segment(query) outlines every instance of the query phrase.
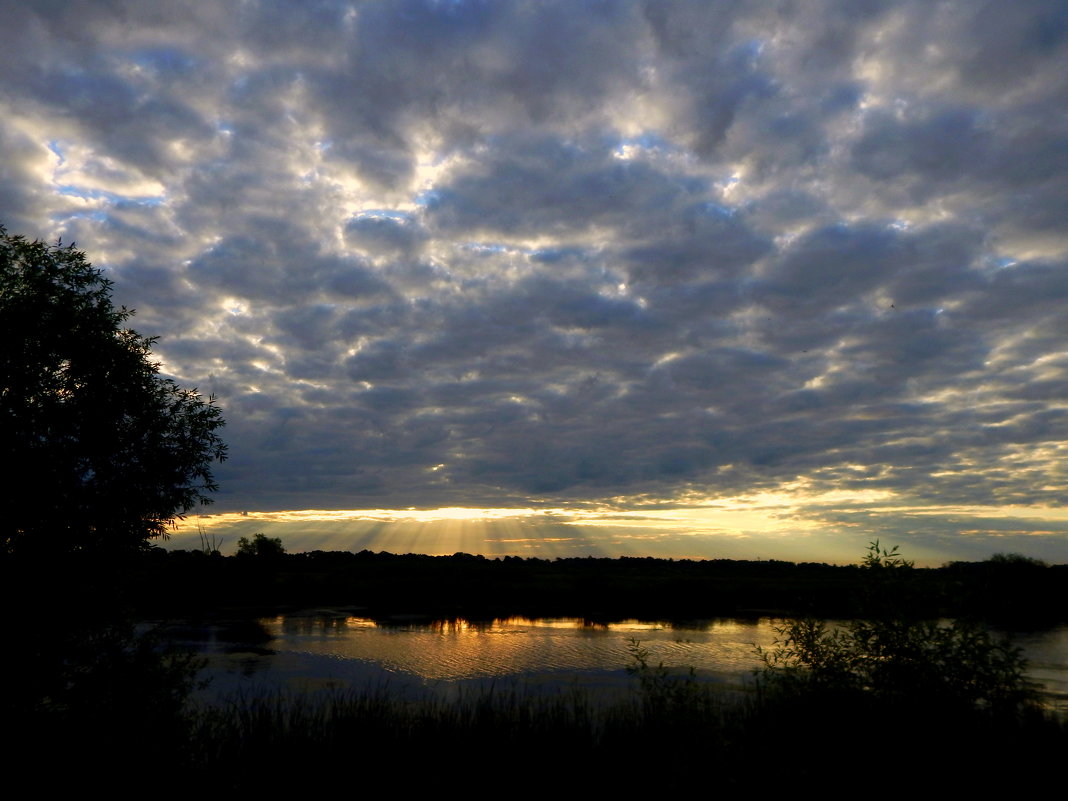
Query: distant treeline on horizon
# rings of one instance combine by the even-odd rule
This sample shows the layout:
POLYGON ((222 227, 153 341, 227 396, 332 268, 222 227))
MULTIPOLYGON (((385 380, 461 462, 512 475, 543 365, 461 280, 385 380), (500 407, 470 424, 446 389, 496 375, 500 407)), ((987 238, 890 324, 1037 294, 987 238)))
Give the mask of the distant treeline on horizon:
MULTIPOLYGON (((808 615, 843 618, 863 616, 870 593, 870 576, 860 566, 774 560, 682 560, 648 557, 490 557, 461 553, 445 556, 364 551, 315 551, 291 554, 270 547, 226 557, 217 552, 152 549, 130 567, 131 596, 143 612, 174 615, 211 614, 238 608, 272 609, 330 605, 364 609, 370 615, 406 614, 477 619, 513 616, 545 617, 560 616, 609 621, 630 618, 682 619, 808 615)), ((1002 625, 1048 625, 1068 621, 1068 565, 1051 565, 1019 555, 999 555, 982 562, 952 562, 938 568, 915 568, 893 588, 904 614, 946 617, 971 617, 1002 625)))

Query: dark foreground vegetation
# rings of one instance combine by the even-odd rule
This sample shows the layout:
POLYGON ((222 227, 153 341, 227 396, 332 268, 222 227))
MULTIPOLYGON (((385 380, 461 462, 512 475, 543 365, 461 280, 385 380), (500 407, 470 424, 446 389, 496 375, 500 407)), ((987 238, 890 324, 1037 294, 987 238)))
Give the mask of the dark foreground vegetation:
MULTIPOLYGON (((1054 778, 1068 752, 1065 723, 1043 710, 1026 678, 1019 653, 967 616, 938 625, 929 612, 942 613, 946 585, 965 588, 970 578, 1028 569, 1033 577, 1055 569, 1012 558, 922 572, 890 552, 875 549, 855 568, 758 563, 713 563, 703 582, 723 582, 760 605, 782 591, 764 570, 797 592, 806 587, 825 600, 849 597, 854 620, 843 629, 831 630, 814 618, 799 616, 784 624, 778 646, 764 655, 766 669, 746 687, 725 688, 699 682, 684 667, 654 665, 639 642, 632 645, 633 690, 622 697, 592 694, 578 689, 548 695, 505 684, 452 698, 409 698, 384 687, 328 695, 238 698, 206 707, 190 703, 197 665, 189 656, 167 650, 164 642, 133 633, 134 610, 150 595, 182 615, 234 613, 219 604, 254 598, 266 603, 323 598, 323 588, 349 602, 355 575, 386 595, 381 610, 420 609, 412 599, 435 598, 450 585, 466 600, 509 575, 556 586, 571 600, 596 597, 573 588, 600 576, 598 587, 617 586, 610 600, 669 586, 663 576, 699 575, 702 564, 645 560, 489 561, 465 555, 438 559, 375 554, 244 557, 150 553, 134 560, 94 566, 74 560, 9 575, 4 589, 20 586, 23 596, 4 599, 27 614, 7 616, 10 641, 30 646, 25 659, 7 659, 5 724, 18 738, 8 753, 13 772, 45 777, 49 786, 111 786, 117 781, 160 787, 164 795, 203 789, 298 791, 368 787, 432 790, 469 784, 486 792, 518 787, 542 791, 578 787, 622 792, 751 787, 770 781, 822 785, 821 795, 845 795, 849 786, 900 781, 955 790, 1024 789, 1054 778), (324 581, 323 564, 340 565, 345 582, 324 581), (812 576, 842 576, 831 593, 812 576), (412 593, 386 593, 392 579, 412 593), (219 571, 216 585, 196 578, 219 571), (61 753, 64 771, 49 770, 61 753), (417 569, 402 579, 405 564, 417 569)), ((545 607, 570 615, 585 612, 544 596, 545 607)))
POLYGON ((942 790, 1013 789, 1019 792, 1059 777, 1068 744, 1063 725, 1032 709, 1013 714, 895 704, 862 695, 788 691, 770 685, 746 694, 727 694, 678 679, 653 680, 636 690, 635 697, 606 703, 579 691, 546 697, 507 687, 473 693, 457 701, 403 701, 382 690, 309 701, 305 698, 244 699, 194 716, 182 771, 190 782, 235 789, 296 790, 372 782, 392 788, 432 791, 461 786, 480 794, 603 788, 612 792, 751 789, 766 782, 822 786, 821 797, 846 795, 849 788, 887 782, 942 790))

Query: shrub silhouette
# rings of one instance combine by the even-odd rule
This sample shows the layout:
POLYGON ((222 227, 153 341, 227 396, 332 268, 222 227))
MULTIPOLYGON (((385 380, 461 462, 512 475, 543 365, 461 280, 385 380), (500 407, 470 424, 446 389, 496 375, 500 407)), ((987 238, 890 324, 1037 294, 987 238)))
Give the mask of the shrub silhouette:
POLYGON ((911 598, 915 565, 899 555, 897 547, 885 551, 875 540, 861 564, 868 575, 868 594, 864 616, 838 627, 810 618, 790 620, 778 630, 780 637, 771 651, 760 650, 763 664, 762 677, 765 689, 813 692, 839 696, 862 696, 901 707, 954 708, 963 711, 1015 712, 1034 703, 1038 697, 1034 685, 1026 679, 1026 662, 1020 650, 1006 640, 996 639, 982 626, 966 620, 940 621, 920 617, 911 598))

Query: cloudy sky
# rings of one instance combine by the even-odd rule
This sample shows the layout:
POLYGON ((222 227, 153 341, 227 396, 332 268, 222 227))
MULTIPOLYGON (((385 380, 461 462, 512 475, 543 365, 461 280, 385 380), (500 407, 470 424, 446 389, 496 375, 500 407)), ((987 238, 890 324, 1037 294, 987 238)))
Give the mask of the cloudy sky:
POLYGON ((926 563, 1012 551, 1068 562, 1068 1, 885 0, 715 2, 475 0, 171 0, 0 0, 0 221, 12 232, 75 243, 115 281, 115 301, 135 308, 134 328, 160 338, 156 352, 167 375, 219 397, 232 458, 216 470, 222 489, 202 524, 229 543, 254 530, 283 537, 288 546, 552 556, 585 554, 855 560, 876 536, 926 563))

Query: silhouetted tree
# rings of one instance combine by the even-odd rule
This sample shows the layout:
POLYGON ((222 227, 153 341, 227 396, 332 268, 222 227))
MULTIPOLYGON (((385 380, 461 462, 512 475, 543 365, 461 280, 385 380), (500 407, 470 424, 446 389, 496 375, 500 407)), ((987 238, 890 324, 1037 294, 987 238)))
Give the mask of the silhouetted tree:
POLYGON ((107 553, 144 547, 149 538, 165 535, 168 525, 217 489, 211 470, 212 461, 225 459, 226 448, 216 432, 223 424, 220 408, 208 399, 159 375, 159 364, 149 358, 154 341, 123 326, 133 311, 111 305, 111 283, 72 246, 51 246, 10 234, 0 225, 0 454, 7 469, 6 494, 17 502, 8 504, 0 521, 0 554, 107 553))
POLYGON ((239 538, 236 555, 240 557, 275 558, 286 554, 280 538, 268 538, 264 533, 255 533, 251 540, 246 537, 239 538))
POLYGON ((0 228, 0 455, 6 468, 4 513, 0 518, 0 624, 20 651, 0 667, 0 715, 17 742, 9 763, 36 775, 34 765, 60 753, 73 755, 67 769, 82 781, 94 771, 112 771, 115 757, 147 742, 164 748, 184 738, 183 704, 195 682, 197 662, 186 654, 169 652, 157 637, 138 633, 126 585, 150 539, 165 534, 172 522, 217 489, 210 467, 227 452, 217 433, 224 420, 214 401, 161 376, 150 352, 154 341, 124 327, 132 311, 112 306, 111 283, 72 246, 52 246, 13 235, 0 228))

